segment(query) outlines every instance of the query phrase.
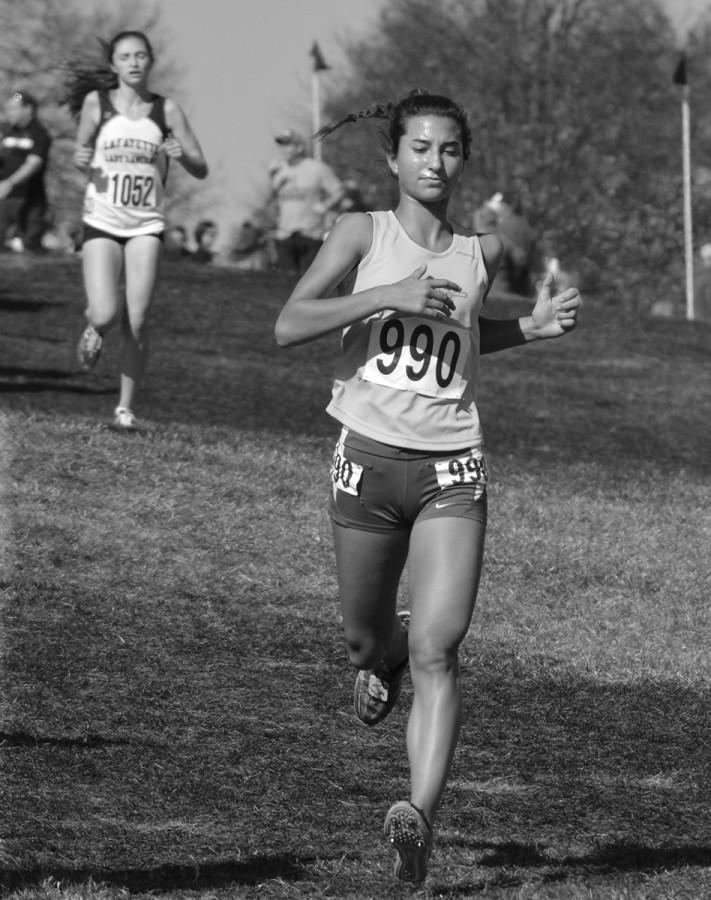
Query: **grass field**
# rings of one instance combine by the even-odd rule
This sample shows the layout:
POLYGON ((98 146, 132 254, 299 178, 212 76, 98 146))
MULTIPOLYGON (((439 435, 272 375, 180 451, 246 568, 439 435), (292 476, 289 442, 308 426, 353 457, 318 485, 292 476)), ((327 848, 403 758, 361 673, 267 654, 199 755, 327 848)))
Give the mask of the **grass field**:
MULTIPOLYGON (((32 269, 0 258, 0 559, 0 895, 20 900, 162 896, 180 898, 399 898, 414 892, 393 880, 391 855, 379 836, 385 810, 408 793, 404 730, 410 693, 382 727, 366 731, 351 715, 352 673, 342 644, 325 497, 335 426, 324 413, 336 344, 332 337, 288 352, 275 347, 270 329, 290 283, 276 276, 166 266, 156 302, 152 361, 138 411, 146 428, 133 436, 106 427, 116 398, 117 337, 111 339, 94 375, 79 375, 72 354, 82 323, 79 263, 72 259, 43 262, 32 269)), ((430 877, 415 896, 453 898, 711 898, 711 328, 678 320, 633 321, 616 297, 588 297, 580 329, 566 339, 485 357, 481 395, 492 482, 487 559, 477 612, 462 652, 466 723, 441 815, 430 877)), ((495 315, 520 313, 512 303, 493 302, 495 315)))

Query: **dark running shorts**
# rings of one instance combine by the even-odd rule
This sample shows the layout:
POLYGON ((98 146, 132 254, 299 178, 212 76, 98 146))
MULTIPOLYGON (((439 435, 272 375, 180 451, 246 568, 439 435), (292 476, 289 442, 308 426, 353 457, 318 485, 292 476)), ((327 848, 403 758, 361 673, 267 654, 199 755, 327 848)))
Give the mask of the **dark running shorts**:
POLYGON ((114 241, 123 247, 132 237, 149 236, 158 238, 162 243, 164 239, 164 232, 146 235, 119 236, 107 232, 84 223, 83 228, 83 243, 95 238, 104 238, 114 241))
POLYGON ((416 520, 444 517, 465 517, 485 525, 487 517, 487 471, 482 452, 476 449, 434 453, 393 447, 373 440, 343 428, 335 449, 331 469, 332 490, 329 507, 330 517, 337 525, 374 532, 389 532, 411 529, 416 520))

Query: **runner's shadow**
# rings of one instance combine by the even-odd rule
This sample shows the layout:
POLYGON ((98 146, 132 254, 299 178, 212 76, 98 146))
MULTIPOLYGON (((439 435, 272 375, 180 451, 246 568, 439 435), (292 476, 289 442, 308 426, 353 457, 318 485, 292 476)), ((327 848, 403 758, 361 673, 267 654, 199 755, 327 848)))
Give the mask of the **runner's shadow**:
POLYGON ((159 747, 163 745, 142 739, 113 738, 91 733, 74 737, 68 736, 36 735, 25 732, 0 732, 0 747, 33 747, 44 745, 59 747, 73 747, 91 749, 99 747, 129 745, 159 747))
POLYGON ((32 393, 50 391, 67 393, 101 395, 115 392, 115 387, 100 387, 90 384, 78 383, 74 380, 81 377, 78 373, 55 369, 33 369, 18 367, 6 367, 0 366, 0 393, 32 393))
POLYGON ((0 310, 8 312, 41 312, 46 309, 51 308, 64 307, 68 305, 66 302, 58 301, 54 301, 50 302, 24 299, 12 295, 6 296, 0 295, 0 310))
POLYGON ((649 872, 695 866, 706 867, 711 866, 711 846, 688 845, 656 847, 624 842, 605 845, 588 854, 565 856, 557 859, 545 853, 540 846, 513 842, 500 844, 472 842, 470 846, 491 850, 477 862, 480 867, 497 867, 512 866, 533 868, 546 867, 603 874, 622 871, 649 872))
POLYGON ((611 844, 589 854, 559 858, 547 855, 539 845, 511 842, 499 844, 463 840, 471 850, 491 848, 493 852, 486 855, 473 866, 471 872, 474 877, 453 884, 437 883, 438 896, 468 898, 481 892, 499 887, 511 889, 517 886, 531 885, 532 877, 529 870, 518 876, 512 873, 512 869, 540 870, 535 879, 548 884, 565 882, 569 878, 614 876, 621 873, 643 873, 666 872, 693 867, 705 868, 711 865, 711 846, 682 845, 675 847, 654 847, 628 843, 611 844), (502 870, 492 878, 481 871, 495 869, 502 870), (484 876, 477 880, 476 873, 484 876))
POLYGON ((277 879, 292 882, 300 880, 304 876, 305 867, 314 862, 313 858, 295 856, 291 854, 257 855, 239 861, 233 860, 218 861, 202 865, 165 865, 143 869, 135 868, 127 869, 75 868, 64 866, 38 866, 26 871, 11 869, 0 869, 0 886, 5 890, 14 890, 40 884, 48 878, 66 884, 81 884, 91 879, 95 883, 119 887, 132 892, 195 890, 222 888, 231 885, 254 885, 266 880, 277 879))

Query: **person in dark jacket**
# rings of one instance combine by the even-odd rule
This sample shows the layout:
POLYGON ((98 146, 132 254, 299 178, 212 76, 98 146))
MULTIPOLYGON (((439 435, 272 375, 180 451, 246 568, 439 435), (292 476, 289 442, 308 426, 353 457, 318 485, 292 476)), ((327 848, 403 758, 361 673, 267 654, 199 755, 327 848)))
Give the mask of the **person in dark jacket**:
POLYGON ((5 104, 6 123, 0 129, 0 248, 3 247, 10 228, 14 227, 15 237, 21 240, 21 249, 38 252, 42 250, 41 240, 46 226, 47 198, 44 180, 52 138, 37 117, 37 100, 26 90, 15 90, 5 104))

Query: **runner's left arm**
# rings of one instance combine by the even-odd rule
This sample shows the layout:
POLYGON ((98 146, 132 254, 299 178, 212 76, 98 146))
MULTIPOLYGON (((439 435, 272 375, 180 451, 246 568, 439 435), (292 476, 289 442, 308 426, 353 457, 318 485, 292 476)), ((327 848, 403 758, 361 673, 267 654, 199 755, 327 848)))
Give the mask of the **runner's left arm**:
POLYGON ((480 338, 480 354, 495 352, 535 340, 560 337, 570 332, 577 325, 577 314, 582 302, 579 290, 575 286, 551 297, 553 278, 549 273, 543 281, 539 289, 535 305, 530 315, 515 319, 501 320, 479 316, 480 338))
POLYGON ((161 147, 169 157, 178 160, 188 173, 199 179, 204 179, 208 173, 208 166, 201 147, 184 112, 175 101, 166 98, 165 105, 165 112, 166 124, 169 130, 169 136, 161 147))

